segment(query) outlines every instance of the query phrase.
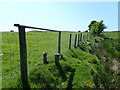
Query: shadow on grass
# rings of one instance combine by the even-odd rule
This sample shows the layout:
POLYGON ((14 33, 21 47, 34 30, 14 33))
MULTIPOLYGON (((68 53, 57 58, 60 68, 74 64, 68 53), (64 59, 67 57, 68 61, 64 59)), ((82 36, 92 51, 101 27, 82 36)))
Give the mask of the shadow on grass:
MULTIPOLYGON (((68 89, 66 90, 72 89, 73 83, 72 85, 74 75, 75 73, 75 69, 70 66, 65 66, 64 69, 65 69, 64 71, 61 65, 60 66, 59 60, 56 60, 55 63, 56 66, 59 71, 59 73, 61 77, 64 82, 68 79, 67 78, 65 74, 67 72, 71 72, 70 76, 69 77, 66 89, 68 89)), ((63 56, 62 54, 61 58, 66 60, 63 56)), ((75 54, 75 53, 72 49, 73 54, 75 54)))
POLYGON ((61 53, 60 58, 60 59, 66 61, 66 59, 61 53))
POLYGON ((67 86, 67 90, 68 90, 72 89, 73 83, 72 85, 74 74, 75 76, 75 70, 74 68, 71 72, 68 82, 67 86))
POLYGON ((66 78, 65 73, 59 62, 55 62, 56 66, 59 71, 60 76, 61 76, 63 81, 66 81, 67 80, 67 76, 66 78))
POLYGON ((75 51, 71 49, 70 52, 71 50, 71 56, 74 58, 78 58, 77 54, 74 52, 75 51))

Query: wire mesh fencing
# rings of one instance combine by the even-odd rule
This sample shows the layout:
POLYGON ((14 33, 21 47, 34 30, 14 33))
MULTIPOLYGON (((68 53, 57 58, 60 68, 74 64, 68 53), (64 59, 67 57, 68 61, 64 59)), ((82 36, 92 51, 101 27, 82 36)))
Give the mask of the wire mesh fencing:
POLYGON ((20 80, 20 70, 19 66, 20 68, 19 61, 20 61, 19 54, 19 46, 18 33, 16 32, 2 32, 2 41, 1 45, 2 49, 1 57, 2 57, 1 63, 2 69, 2 88, 10 88, 15 87, 15 88, 19 87, 17 85, 20 80))

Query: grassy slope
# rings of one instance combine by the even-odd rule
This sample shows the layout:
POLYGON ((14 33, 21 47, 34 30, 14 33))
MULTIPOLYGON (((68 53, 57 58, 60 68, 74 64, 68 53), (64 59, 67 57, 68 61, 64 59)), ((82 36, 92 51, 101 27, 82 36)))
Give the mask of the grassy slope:
MULTIPOLYGON (((92 55, 88 52, 91 50, 91 45, 89 45, 85 43, 80 43, 81 45, 81 47, 77 47, 76 49, 68 50, 69 32, 66 32, 62 33, 62 55, 60 58, 60 63, 56 65, 54 61, 54 56, 57 51, 57 37, 58 33, 54 32, 28 32, 27 35, 27 43, 28 59, 28 63, 29 81, 31 88, 72 88, 70 87, 77 88, 90 87, 92 88, 97 86, 95 85, 98 85, 96 81, 97 80, 96 77, 98 76, 99 72, 103 67, 101 64, 100 60, 94 55, 92 55), (42 54, 43 52, 47 52, 48 54, 48 58, 49 64, 45 65, 42 62, 42 54)), ((8 88, 12 87, 16 88, 21 87, 20 80, 20 76, 19 67, 15 67, 18 66, 19 66, 19 52, 18 37, 17 33, 7 33, 3 33, 2 37, 3 42, 2 47, 3 56, 2 54, 2 61, 7 61, 2 63, 2 67, 3 71, 2 70, 3 78, 3 84, 8 82, 10 80, 8 80, 4 78, 8 76, 7 75, 11 76, 10 78, 11 82, 2 87, 4 88, 8 88), (16 69, 16 76, 14 76, 14 69, 16 69), (14 50, 10 52, 9 53, 10 50, 14 50), (14 82, 14 86, 13 84, 14 82)), ((92 39, 91 42, 93 46, 95 43, 92 39)), ((72 40, 72 44, 74 41, 75 40, 72 40)), ((99 39, 101 38, 96 38, 99 39)), ((73 48, 73 43, 72 46, 73 48)))

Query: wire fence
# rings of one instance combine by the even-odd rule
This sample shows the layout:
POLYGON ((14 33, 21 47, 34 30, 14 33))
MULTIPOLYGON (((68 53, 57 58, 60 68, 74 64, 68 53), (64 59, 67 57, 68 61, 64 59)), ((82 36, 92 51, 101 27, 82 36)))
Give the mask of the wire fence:
POLYGON ((55 54, 58 53, 62 54, 68 50, 69 49, 71 49, 76 48, 80 41, 86 41, 90 38, 89 37, 88 35, 84 35, 80 32, 61 32, 61 31, 45 29, 32 27, 33 29, 37 29, 46 30, 48 31, 37 31, 25 32, 25 28, 31 28, 31 27, 15 25, 16 26, 18 26, 19 32, 3 32, 2 35, 3 39, 2 37, 2 88, 12 88, 10 87, 19 88, 17 87, 22 88, 29 87, 24 84, 29 82, 26 82, 29 77, 30 73, 33 72, 33 68, 34 69, 39 65, 44 65, 44 58, 43 54, 47 52, 47 56, 46 57, 48 62, 50 63, 55 61, 55 54), (23 32, 20 34, 21 30, 23 32), (20 40, 21 37, 23 41, 20 40), (26 78, 21 78, 24 77, 26 78), (21 35, 23 36, 20 36, 21 35), (23 44, 24 43, 26 44, 23 44), (23 64, 25 65, 22 65, 23 64))
POLYGON ((2 49, 1 55, 2 59, 1 61, 2 71, 2 88, 10 88, 14 86, 16 89, 17 87, 16 83, 18 82, 20 78, 19 79, 20 75, 20 66, 19 62, 20 60, 19 55, 20 57, 19 50, 19 42, 18 33, 16 32, 2 32, 2 41, 1 45, 2 49))

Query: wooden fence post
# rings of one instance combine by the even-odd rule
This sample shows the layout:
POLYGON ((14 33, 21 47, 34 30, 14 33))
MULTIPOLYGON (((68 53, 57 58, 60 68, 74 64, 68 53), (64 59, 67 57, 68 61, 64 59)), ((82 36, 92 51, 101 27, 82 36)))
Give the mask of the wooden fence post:
POLYGON ((27 57, 26 44, 26 38, 25 31, 25 27, 18 26, 19 32, 19 36, 20 50, 20 67, 21 73, 22 87, 25 88, 30 88, 28 81, 27 67, 27 57))
POLYGON ((77 33, 75 36, 74 47, 75 48, 76 48, 76 44, 77 38, 77 33))
POLYGON ((59 63, 59 58, 60 54, 59 53, 55 55, 55 64, 58 65, 59 63))
POLYGON ((83 33, 83 40, 85 43, 85 35, 83 33))
POLYGON ((82 32, 80 35, 80 41, 82 41, 82 32))
POLYGON ((79 41, 80 43, 80 38, 81 34, 79 32, 79 41))
POLYGON ((69 49, 71 49, 71 44, 72 34, 70 34, 69 46, 69 49))
POLYGON ((80 36, 79 32, 78 34, 78 45, 76 46, 79 46, 80 36))
POLYGON ((61 31, 59 31, 58 40, 58 52, 60 55, 61 43, 61 31))
POLYGON ((48 64, 47 57, 47 53, 43 53, 43 62, 44 64, 48 64))
POLYGON ((83 40, 85 43, 85 35, 83 33, 83 40))

